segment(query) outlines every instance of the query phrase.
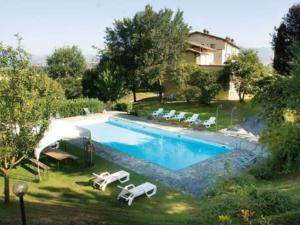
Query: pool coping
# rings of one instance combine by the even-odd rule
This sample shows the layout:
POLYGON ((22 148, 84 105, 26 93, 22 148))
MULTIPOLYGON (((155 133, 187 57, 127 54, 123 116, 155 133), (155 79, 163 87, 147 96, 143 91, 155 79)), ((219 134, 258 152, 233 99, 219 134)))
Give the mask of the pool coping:
MULTIPOLYGON (((194 138, 217 143, 234 147, 235 149, 223 154, 205 160, 176 171, 173 171, 147 161, 133 157, 116 149, 109 147, 95 141, 96 149, 96 154, 123 167, 148 177, 163 184, 176 189, 185 193, 197 196, 201 196, 207 188, 221 176, 237 175, 250 165, 258 161, 265 156, 265 152, 257 142, 252 142, 236 137, 227 136, 219 132, 201 131, 196 131, 184 128, 178 128, 159 124, 151 123, 142 120, 136 121, 135 117, 130 118, 125 117, 126 120, 166 131, 172 132, 194 138), (228 164, 227 168, 225 168, 224 164, 228 164)), ((110 116, 124 119, 124 114, 119 115, 117 114, 108 114, 100 120, 95 119, 91 122, 104 121, 110 116)), ((82 146, 82 139, 76 139, 71 141, 74 144, 82 146)))

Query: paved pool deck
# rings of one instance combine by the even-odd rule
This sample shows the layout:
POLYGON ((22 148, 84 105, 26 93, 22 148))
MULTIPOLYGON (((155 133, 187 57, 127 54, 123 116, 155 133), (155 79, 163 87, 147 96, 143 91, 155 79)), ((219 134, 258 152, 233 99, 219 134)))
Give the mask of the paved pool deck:
MULTIPOLYGON (((262 148, 257 141, 251 141, 238 137, 228 136, 221 132, 199 131, 188 128, 179 127, 156 121, 148 120, 144 118, 132 116, 123 113, 115 112, 108 112, 108 113, 89 115, 91 116, 68 118, 64 120, 78 126, 99 121, 104 121, 109 117, 115 117, 130 120, 141 125, 153 127, 165 130, 170 132, 217 143, 232 147, 233 150, 226 153, 192 165, 177 171, 173 171, 151 163, 141 159, 136 158, 124 153, 98 143, 96 143, 96 154, 106 159, 123 167, 150 178, 165 185, 176 189, 185 193, 197 196, 201 196, 207 188, 217 180, 221 176, 228 176, 237 175, 254 163, 258 161, 264 157, 266 153, 262 148)), ((82 139, 71 140, 71 142, 82 147, 82 139)))

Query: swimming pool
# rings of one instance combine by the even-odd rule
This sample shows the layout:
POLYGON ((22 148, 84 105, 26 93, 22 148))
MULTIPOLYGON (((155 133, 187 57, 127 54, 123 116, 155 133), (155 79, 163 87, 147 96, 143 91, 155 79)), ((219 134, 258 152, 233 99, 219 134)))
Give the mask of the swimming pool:
POLYGON ((179 170, 196 163, 227 152, 231 150, 230 147, 200 140, 169 132, 159 129, 141 125, 136 123, 121 119, 110 118, 106 121, 81 126, 90 130, 91 130, 92 138, 95 141, 119 151, 126 153, 137 158, 145 160, 171 170, 179 170))

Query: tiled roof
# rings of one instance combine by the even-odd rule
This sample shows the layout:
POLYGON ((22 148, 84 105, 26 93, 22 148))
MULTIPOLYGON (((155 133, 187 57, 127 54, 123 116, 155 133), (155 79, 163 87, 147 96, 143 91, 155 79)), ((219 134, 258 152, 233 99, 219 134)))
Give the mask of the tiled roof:
POLYGON ((238 47, 235 43, 228 39, 219 37, 217 36, 212 35, 208 33, 198 32, 200 31, 194 31, 196 32, 192 32, 188 35, 191 36, 195 34, 199 34, 214 38, 221 40, 229 44, 238 49, 240 49, 240 47, 238 47))

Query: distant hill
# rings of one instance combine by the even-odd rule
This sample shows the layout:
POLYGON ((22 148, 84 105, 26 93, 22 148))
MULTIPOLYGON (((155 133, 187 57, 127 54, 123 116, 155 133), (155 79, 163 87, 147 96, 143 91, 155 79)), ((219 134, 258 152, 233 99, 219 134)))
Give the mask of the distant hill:
MULTIPOLYGON (((258 54, 263 64, 270 64, 272 61, 273 55, 273 51, 271 47, 264 47, 260 48, 250 48, 258 52, 258 54)), ((44 66, 46 65, 46 60, 48 55, 32 55, 32 59, 31 62, 33 65, 44 66)), ((88 54, 86 55, 85 56, 86 60, 89 66, 95 65, 98 61, 98 57, 96 55, 88 54)), ((245 47, 242 47, 242 49, 249 49, 249 48, 245 47)))
MULTIPOLYGON (((46 60, 48 56, 49 55, 32 55, 31 58, 31 63, 34 65, 41 66, 45 66, 46 64, 46 60)), ((85 55, 86 60, 88 65, 90 66, 96 64, 98 61, 98 57, 96 55, 88 54, 90 55, 85 55)))
POLYGON ((272 63, 272 60, 274 55, 273 51, 271 47, 252 48, 242 47, 242 49, 252 49, 256 51, 257 51, 259 57, 263 64, 267 65, 268 64, 272 63))

